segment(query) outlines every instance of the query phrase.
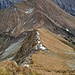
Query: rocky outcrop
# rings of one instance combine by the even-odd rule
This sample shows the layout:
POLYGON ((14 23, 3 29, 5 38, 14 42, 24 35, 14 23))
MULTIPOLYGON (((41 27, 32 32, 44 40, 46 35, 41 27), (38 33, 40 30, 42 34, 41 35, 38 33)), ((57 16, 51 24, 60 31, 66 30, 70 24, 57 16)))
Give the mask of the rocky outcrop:
POLYGON ((33 54, 39 50, 47 51, 46 46, 45 48, 41 42, 40 35, 39 37, 39 32, 36 30, 32 30, 34 31, 30 31, 24 32, 17 37, 7 36, 9 35, 5 36, 3 34, 0 40, 3 42, 1 42, 0 55, 0 61, 2 61, 6 59, 11 60, 9 59, 16 61, 18 65, 24 64, 22 65, 24 65, 29 62, 29 57, 33 54))
POLYGON ((39 32, 36 30, 32 30, 34 31, 31 31, 29 36, 23 41, 23 44, 20 49, 17 53, 13 59, 14 60, 18 63, 17 64, 21 65, 19 64, 25 64, 29 62, 29 59, 26 58, 29 57, 36 52, 40 50, 44 50, 42 51, 47 50, 46 47, 43 46, 41 42, 40 35, 39 37, 39 32))

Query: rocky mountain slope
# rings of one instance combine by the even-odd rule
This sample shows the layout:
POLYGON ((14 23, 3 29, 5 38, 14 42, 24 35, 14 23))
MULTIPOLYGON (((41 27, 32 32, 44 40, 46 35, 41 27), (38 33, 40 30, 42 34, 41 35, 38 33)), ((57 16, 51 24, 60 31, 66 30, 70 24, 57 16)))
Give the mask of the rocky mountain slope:
POLYGON ((20 3, 14 5, 9 8, 4 9, 0 11, 0 62, 5 61, 3 60, 8 60, 15 61, 17 65, 22 65, 27 67, 33 70, 42 75, 60 75, 64 75, 75 74, 75 38, 75 17, 74 17, 70 15, 66 12, 59 8, 53 1, 49 0, 25 0, 24 2, 20 3))
POLYGON ((22 0, 0 0, 0 9, 3 9, 11 6, 16 3, 22 2, 22 0))
POLYGON ((53 0, 54 2, 67 12, 74 16, 75 16, 75 0, 53 0))

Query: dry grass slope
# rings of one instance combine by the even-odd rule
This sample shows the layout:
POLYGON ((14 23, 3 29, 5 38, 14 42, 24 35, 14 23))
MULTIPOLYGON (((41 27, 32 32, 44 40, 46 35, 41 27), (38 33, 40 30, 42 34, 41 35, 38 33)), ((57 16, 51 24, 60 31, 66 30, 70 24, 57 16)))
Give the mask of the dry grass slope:
POLYGON ((30 69, 23 66, 19 66, 14 63, 16 62, 10 61, 3 61, 5 62, 1 62, 0 65, 0 75, 40 75, 34 71, 33 71, 30 69))
POLYGON ((69 64, 73 65, 74 63, 73 59, 71 59, 75 56, 72 54, 66 54, 69 53, 73 53, 74 51, 74 49, 66 44, 62 42, 62 41, 66 41, 64 42, 69 43, 67 41, 60 37, 52 33, 46 29, 44 28, 39 28, 38 30, 40 34, 41 41, 42 43, 48 50, 47 52, 39 51, 35 53, 37 54, 33 54, 31 58, 33 63, 31 64, 30 64, 33 70, 34 68, 39 74, 39 72, 44 75, 53 75, 51 74, 56 75, 69 75, 69 72, 71 72, 75 74, 75 72, 72 72, 73 67, 69 65, 67 64, 69 64), (61 41, 59 40, 63 40, 61 41))

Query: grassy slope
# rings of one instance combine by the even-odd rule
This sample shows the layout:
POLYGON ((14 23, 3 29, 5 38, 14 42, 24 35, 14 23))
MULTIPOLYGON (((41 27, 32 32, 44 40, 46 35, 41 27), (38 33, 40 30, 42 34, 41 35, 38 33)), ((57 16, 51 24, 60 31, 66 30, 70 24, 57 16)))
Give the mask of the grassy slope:
MULTIPOLYGON (((71 63, 72 65, 73 61, 72 59, 73 55, 71 54, 69 55, 65 53, 68 52, 73 53, 74 52, 73 48, 69 46, 66 44, 65 44, 59 40, 60 38, 63 42, 64 41, 68 43, 67 41, 58 36, 57 36, 54 34, 50 32, 44 28, 39 28, 41 29, 38 29, 40 33, 40 36, 42 44, 48 49, 48 52, 39 51, 35 54, 33 54, 31 58, 33 63, 32 65, 31 63, 31 67, 37 71, 41 73, 43 72, 43 75, 45 72, 45 75, 51 75, 51 73, 53 73, 53 70, 60 71, 62 73, 61 71, 65 71, 64 70, 68 72, 67 70, 69 70, 73 68, 73 67, 70 66, 66 63, 71 63)), ((53 74, 55 75, 57 74, 58 75, 58 73, 53 74)))

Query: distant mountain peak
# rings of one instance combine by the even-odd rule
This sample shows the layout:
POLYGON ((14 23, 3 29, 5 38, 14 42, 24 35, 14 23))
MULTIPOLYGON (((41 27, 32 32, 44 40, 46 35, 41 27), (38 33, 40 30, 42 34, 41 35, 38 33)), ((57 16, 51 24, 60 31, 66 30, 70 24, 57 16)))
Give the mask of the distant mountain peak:
POLYGON ((3 9, 9 7, 14 4, 17 3, 22 2, 22 0, 0 0, 0 9, 3 9))
POLYGON ((55 3, 67 12, 72 15, 75 16, 75 0, 53 0, 55 3))

